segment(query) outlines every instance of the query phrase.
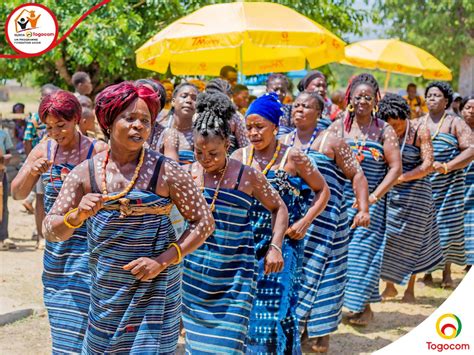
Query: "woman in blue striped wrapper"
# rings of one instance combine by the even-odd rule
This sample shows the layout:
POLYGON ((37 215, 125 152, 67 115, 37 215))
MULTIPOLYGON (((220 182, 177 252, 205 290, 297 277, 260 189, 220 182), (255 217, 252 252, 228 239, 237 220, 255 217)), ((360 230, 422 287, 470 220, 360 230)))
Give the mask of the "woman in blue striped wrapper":
MULTIPOLYGON (((465 213, 464 224, 467 265, 466 270, 468 271, 474 263, 474 161, 472 161, 466 169, 465 190, 465 197, 464 201, 465 205, 465 213)), ((463 99, 460 107, 462 116, 471 129, 474 133, 474 96, 472 95, 463 99)))
POLYGON ((232 103, 228 97, 220 93, 207 93, 199 95, 197 103, 197 115, 194 124, 194 147, 197 160, 191 167, 191 173, 197 185, 201 187, 216 222, 216 229, 201 247, 184 259, 183 290, 183 321, 186 334, 186 352, 190 354, 244 354, 246 350, 245 341, 247 335, 251 308, 256 290, 257 262, 254 247, 254 240, 249 211, 255 198, 272 213, 273 236, 271 245, 265 257, 265 272, 279 272, 283 267, 283 258, 280 252, 284 235, 288 225, 288 216, 285 204, 260 172, 237 161, 227 157, 231 129, 229 124, 234 112, 232 103))
POLYGON ((402 157, 403 173, 398 179, 396 185, 389 191, 387 199, 387 219, 386 236, 387 240, 382 267, 381 278, 387 282, 381 298, 386 299, 395 297, 398 293, 393 283, 408 285, 402 300, 406 302, 415 302, 414 286, 416 273, 429 271, 442 262, 442 254, 438 228, 436 223, 434 202, 432 196, 431 184, 427 176, 432 171, 433 155, 433 147, 429 130, 424 121, 419 119, 410 120, 410 108, 404 98, 395 94, 387 93, 379 104, 378 117, 391 125, 399 138, 400 148, 402 157))
POLYGON ((143 148, 160 107, 157 95, 150 88, 130 82, 124 82, 106 88, 97 97, 95 110, 100 126, 110 140, 110 149, 79 165, 71 171, 54 205, 44 221, 46 236, 50 241, 57 242, 68 240, 74 232, 86 222, 91 274, 91 302, 89 310, 89 322, 82 350, 86 354, 119 353, 142 354, 174 354, 177 346, 181 313, 181 273, 179 264, 184 256, 198 248, 213 231, 213 218, 207 205, 190 176, 175 163, 156 152, 143 148), (171 226, 169 214, 172 204, 176 204, 179 210, 189 222, 189 227, 178 242, 171 226))
MULTIPOLYGON (((436 217, 443 251, 444 265, 442 287, 450 288, 454 287, 451 275, 451 263, 462 265, 466 263, 466 257, 464 235, 464 204, 465 174, 464 169, 472 160, 474 156, 474 144, 472 130, 462 118, 448 114, 446 110, 450 105, 453 99, 453 91, 449 84, 444 82, 430 82, 425 91, 425 98, 429 113, 423 117, 430 131, 434 149, 434 160, 433 167, 434 171, 429 177, 432 184, 433 197, 436 208, 436 217)), ((425 283, 432 284, 432 274, 426 274, 424 278, 425 283)))
MULTIPOLYGON (((38 144, 29 155, 26 162, 12 184, 13 197, 21 199, 29 193, 40 178, 45 186, 44 200, 46 212, 50 211, 64 183, 64 181, 74 167, 107 148, 104 142, 97 142, 81 134, 76 127, 81 117, 81 105, 72 93, 60 90, 43 98, 39 107, 39 117, 46 126, 49 139, 38 144)), ((51 328, 52 350, 53 354, 74 353, 81 352, 84 337, 87 328, 91 280, 88 266, 89 256, 87 244, 86 227, 75 229, 69 240, 59 243, 46 242, 44 256, 44 269, 42 278, 44 287, 44 300, 51 328)))
MULTIPOLYGON (((349 224, 346 203, 343 192, 345 184, 350 180, 360 209, 354 219, 353 226, 367 227, 370 222, 368 202, 368 184, 363 172, 350 147, 343 139, 319 128, 319 118, 324 108, 323 98, 315 92, 301 92, 294 101, 292 111, 292 119, 297 129, 282 139, 284 143, 304 151, 311 159, 325 179, 331 192, 331 197, 324 211, 313 222, 309 228, 305 241, 303 267, 297 312, 303 339, 309 339, 310 352, 326 353, 329 347, 329 335, 336 331, 342 319, 342 309, 347 270, 347 258, 349 239, 349 224)), ((304 351, 307 343, 303 342, 304 351)))
MULTIPOLYGON (((348 105, 346 118, 335 121, 329 129, 346 140, 354 152, 363 170, 369 184, 369 202, 370 224, 368 228, 359 227, 350 230, 350 239, 348 257, 348 279, 344 299, 344 304, 351 312, 348 317, 350 324, 358 326, 366 326, 374 316, 369 304, 381 300, 379 292, 379 280, 386 239, 385 235, 386 215, 386 200, 385 195, 396 182, 402 171, 398 139, 392 127, 375 116, 380 95, 378 83, 372 75, 364 73, 353 78, 346 91, 346 101, 348 105)), ((344 192, 346 197, 350 224, 358 211, 353 190, 350 185, 346 183, 344 192)))
POLYGON ((256 246, 256 251, 259 262, 258 269, 257 290, 250 318, 250 324, 247 340, 247 353, 252 354, 274 353, 281 354, 299 354, 301 349, 296 311, 303 256, 303 239, 314 218, 324 210, 330 195, 329 189, 323 178, 305 154, 298 150, 282 144, 276 138, 281 111, 281 105, 275 93, 269 93, 255 100, 246 112, 246 125, 251 146, 238 150, 233 154, 234 158, 262 172, 272 186, 276 189, 288 208, 290 226, 286 232, 287 238, 284 239, 282 250, 285 265, 281 272, 268 274, 264 264, 264 256, 271 247, 272 231, 270 214, 263 205, 256 201, 252 206, 251 217, 256 246), (302 188, 304 182, 315 194, 307 211, 302 188))

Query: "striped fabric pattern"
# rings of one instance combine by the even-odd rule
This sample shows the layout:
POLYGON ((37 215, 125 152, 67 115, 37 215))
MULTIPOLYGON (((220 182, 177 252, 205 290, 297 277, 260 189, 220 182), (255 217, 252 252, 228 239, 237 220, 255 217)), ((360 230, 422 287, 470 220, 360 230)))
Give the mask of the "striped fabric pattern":
POLYGON ((465 191, 465 197, 464 201, 465 205, 464 229, 465 237, 465 244, 467 260, 467 264, 474 265, 474 162, 471 162, 469 166, 466 168, 465 191))
POLYGON ((318 120, 317 127, 318 128, 322 130, 326 130, 333 122, 329 117, 323 117, 318 120))
POLYGON ((184 150, 179 150, 179 164, 182 165, 193 164, 191 163, 195 162, 194 152, 192 150, 188 150, 182 149, 184 150))
MULTIPOLYGON (((119 211, 102 209, 87 221, 87 232, 89 240, 90 260, 90 267, 92 279, 89 324, 84 341, 83 354, 123 353, 132 354, 174 354, 177 345, 181 312, 181 271, 179 265, 170 265, 155 278, 148 281, 138 281, 129 271, 123 270, 123 266, 140 257, 156 257, 168 249, 169 245, 176 239, 169 217, 165 215, 148 214, 140 216, 134 215, 121 218, 119 211)), ((166 206, 171 202, 169 198, 161 197, 150 191, 134 189, 125 196, 130 200, 130 206, 166 206)), ((117 204, 116 200, 107 204, 117 204)))
MULTIPOLYGON (((369 207, 369 211, 371 219, 369 228, 358 227, 349 231, 350 239, 348 257, 348 276, 343 305, 353 312, 362 312, 368 303, 377 302, 381 300, 379 292, 379 282, 385 244, 386 204, 385 196, 369 207)), ((360 164, 367 179, 370 193, 380 184, 387 172, 387 166, 383 158, 383 146, 378 142, 367 140, 366 147, 362 152, 365 158, 360 164), (372 156, 371 148, 380 153, 378 160, 372 156)), ((344 191, 347 205, 350 225, 357 211, 352 206, 355 200, 355 196, 351 185, 346 183, 344 191)), ((348 143, 355 152, 356 146, 352 139, 347 139, 348 143)))
MULTIPOLYGON (((298 278, 301 273, 303 254, 303 241, 292 240, 286 236, 282 247, 284 262, 284 268, 282 272, 264 275, 264 258, 269 246, 272 235, 271 220, 271 214, 256 200, 251 208, 251 219, 253 228, 258 267, 257 289, 251 313, 249 331, 247 339, 247 354, 301 354, 301 349, 296 310, 299 282, 298 278)), ((301 179, 297 177, 292 177, 282 170, 276 172, 271 170, 267 173, 267 179, 278 192, 288 208, 290 225, 302 217, 303 209, 302 198, 293 194, 290 186, 301 192, 301 179)))
MULTIPOLYGON (((244 354, 251 308, 256 289, 257 264, 255 255, 253 234, 250 222, 249 211, 253 201, 252 197, 238 190, 226 189, 220 189, 213 214, 216 224, 216 228, 214 232, 201 247, 185 258, 184 262, 183 285, 183 321, 186 332, 186 353, 191 354, 244 354)), ((208 204, 212 202, 215 189, 207 188, 203 192, 208 204)))
MULTIPOLYGON (((436 216, 444 258, 444 262, 450 262, 462 265, 466 263, 466 257, 464 235, 464 213, 465 171, 461 169, 445 174, 432 173, 429 177, 432 184, 433 198, 436 208, 436 216)), ((439 133, 433 141, 434 153, 434 160, 442 163, 447 162, 459 155, 460 151, 458 145, 457 139, 454 135, 446 133, 439 133)))
MULTIPOLYGON (((80 353, 87 327, 90 293, 90 274, 88 268, 89 255, 88 251, 86 227, 82 226, 74 231, 73 235, 69 240, 61 242, 46 242, 43 259, 44 267, 42 278, 44 289, 43 297, 48 313, 52 339, 52 350, 53 354, 80 353)), ((70 164, 59 164, 51 166, 51 176, 49 172, 42 175, 42 180, 45 187, 44 202, 46 214, 50 211, 62 187, 61 173, 66 173, 75 167, 70 164)))
MULTIPOLYGON (((429 271, 442 262, 442 254, 438 228, 435 217, 435 208, 432 196, 431 185, 427 177, 421 179, 407 182, 394 186, 387 195, 387 215, 386 244, 381 275, 384 280, 404 285, 408 282, 412 274, 429 271)), ((420 148, 413 145, 405 145, 402 156, 403 172, 405 173, 412 170, 421 164, 420 148)))
POLYGON ((347 257, 349 241, 349 230, 346 202, 343 192, 346 179, 334 160, 319 152, 310 150, 308 155, 325 179, 329 187, 331 194, 327 207, 312 223, 304 240, 304 250, 303 269, 299 297, 299 301, 296 311, 299 318, 300 332, 306 330, 309 338, 320 337, 336 331, 342 319, 342 310, 347 271, 347 257))

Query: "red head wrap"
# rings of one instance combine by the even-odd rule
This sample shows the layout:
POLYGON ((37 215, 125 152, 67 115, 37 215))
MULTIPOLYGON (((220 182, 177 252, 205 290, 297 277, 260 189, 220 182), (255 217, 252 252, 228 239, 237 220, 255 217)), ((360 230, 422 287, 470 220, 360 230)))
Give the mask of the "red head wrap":
POLYGON ((101 128, 105 135, 109 137, 108 130, 119 115, 122 112, 138 98, 144 100, 150 112, 152 123, 153 123, 161 109, 158 95, 150 88, 141 84, 136 84, 130 81, 126 81, 118 84, 106 87, 96 98, 95 113, 101 128))

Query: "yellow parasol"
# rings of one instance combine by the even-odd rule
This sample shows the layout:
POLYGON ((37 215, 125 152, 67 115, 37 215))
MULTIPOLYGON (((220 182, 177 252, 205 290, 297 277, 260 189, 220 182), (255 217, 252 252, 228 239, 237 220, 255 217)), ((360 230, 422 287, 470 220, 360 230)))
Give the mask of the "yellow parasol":
POLYGON ((312 68, 342 59, 344 55, 344 42, 322 26, 293 10, 282 5, 264 2, 253 3, 249 2, 239 2, 206 6, 174 22, 155 35, 136 51, 136 62, 138 67, 164 73, 169 66, 174 75, 219 75, 220 69, 226 65, 237 67, 242 74, 249 75, 273 72, 283 72, 304 69, 307 61, 312 68))
POLYGON ((381 40, 369 40, 357 42, 346 46, 345 51, 345 59, 340 63, 368 69, 379 69, 387 72, 385 83, 385 91, 387 88, 390 77, 390 73, 397 73, 415 76, 422 76, 427 79, 442 80, 452 80, 452 71, 432 55, 424 50, 396 39, 383 39, 381 40))

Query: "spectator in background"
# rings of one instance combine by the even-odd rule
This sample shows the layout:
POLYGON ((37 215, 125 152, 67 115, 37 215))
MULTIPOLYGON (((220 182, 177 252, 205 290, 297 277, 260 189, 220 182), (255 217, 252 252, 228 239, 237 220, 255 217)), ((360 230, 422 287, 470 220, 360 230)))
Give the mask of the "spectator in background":
MULTIPOLYGON (((40 180, 36 186, 35 190, 30 193, 28 197, 23 203, 23 205, 28 212, 35 212, 36 231, 33 235, 33 240, 36 240, 38 249, 44 249, 44 241, 42 231, 42 223, 45 216, 43 200, 44 198, 44 191, 42 182, 40 180), (36 196, 36 205, 33 210, 33 202, 36 196)), ((38 113, 33 113, 27 120, 24 137, 25 153, 28 155, 31 151, 46 135, 46 125, 41 122, 38 113)), ((59 90, 59 88, 52 84, 46 84, 41 87, 41 99, 46 96, 51 94, 59 90)))
POLYGON ((273 73, 268 76, 266 84, 266 89, 267 93, 275 92, 278 96, 278 100, 283 104, 282 107, 283 114, 280 119, 280 122, 278 128, 278 137, 282 136, 294 130, 295 127, 291 120, 291 105, 288 104, 284 105, 283 103, 288 92, 290 84, 288 78, 284 74, 278 73, 273 73))
MULTIPOLYGON (((14 119, 15 124, 14 131, 15 147, 16 151, 20 154, 24 154, 24 146, 23 141, 26 125, 26 123, 25 119, 14 119)), ((17 103, 12 107, 12 112, 15 114, 24 114, 25 106, 23 103, 17 103)))
POLYGON ((231 86, 233 89, 237 84, 237 79, 238 75, 237 71, 234 67, 230 66, 225 66, 221 68, 220 73, 220 78, 227 81, 231 86))
POLYGON ((332 103, 338 106, 341 111, 344 111, 346 107, 345 108, 344 97, 344 93, 340 90, 335 90, 331 95, 331 99, 332 103))
POLYGON ((93 138, 95 138, 95 118, 94 113, 91 109, 87 108, 82 108, 82 112, 81 117, 78 124, 80 132, 84 135, 93 138))
POLYGON ((453 96, 453 101, 451 104, 449 109, 445 111, 448 112, 446 113, 462 118, 460 107, 462 100, 462 98, 460 94, 458 93, 454 93, 453 96))
POLYGON ((77 96, 78 101, 79 101, 82 108, 87 108, 91 110, 93 109, 93 103, 91 99, 87 96, 83 95, 78 95, 80 96, 77 96))
POLYGON ((75 89, 75 91, 74 95, 77 97, 80 95, 90 95, 92 92, 93 88, 89 74, 85 72, 80 71, 75 73, 74 73, 72 77, 72 83, 75 89))
POLYGON ((407 87, 407 95, 403 97, 407 102, 410 107, 411 113, 411 119, 415 119, 424 115, 428 112, 428 109, 425 102, 425 99, 421 96, 417 94, 417 87, 414 83, 410 83, 407 87))
POLYGON ((0 214, 1 218, 0 223, 0 250, 4 250, 15 249, 16 247, 15 243, 9 238, 8 231, 8 205, 7 207, 8 199, 8 181, 6 171, 6 166, 11 158, 11 151, 14 147, 9 134, 3 130, 0 129, 0 214))
POLYGON ((239 112, 244 115, 249 105, 249 91, 247 86, 239 84, 235 85, 232 91, 232 99, 239 112))

